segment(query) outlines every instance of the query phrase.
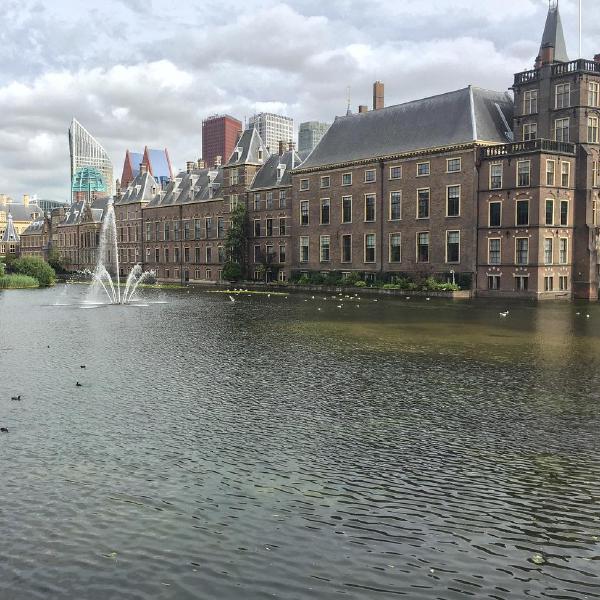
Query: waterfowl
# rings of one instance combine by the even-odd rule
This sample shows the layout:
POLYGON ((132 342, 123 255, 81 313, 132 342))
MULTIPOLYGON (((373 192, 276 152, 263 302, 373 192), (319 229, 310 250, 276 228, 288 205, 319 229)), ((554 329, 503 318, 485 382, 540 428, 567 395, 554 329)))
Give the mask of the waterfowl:
POLYGON ((4 427, 0 427, 0 432, 3 433, 8 433, 8 428, 4 427))
POLYGON ((81 383, 77 381, 76 383, 76 387, 81 387, 82 385, 81 383))
POLYGON ((20 401, 21 399, 21 395, 17 395, 19 396, 12 396, 11 399, 13 401, 20 401))
POLYGON ((81 370, 82 369, 85 369, 86 367, 86 365, 80 365, 81 370))

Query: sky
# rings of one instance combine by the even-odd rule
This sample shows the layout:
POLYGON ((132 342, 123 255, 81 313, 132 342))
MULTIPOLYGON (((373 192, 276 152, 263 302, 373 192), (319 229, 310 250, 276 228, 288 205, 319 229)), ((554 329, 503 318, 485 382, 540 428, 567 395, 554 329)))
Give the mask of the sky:
MULTIPOLYGON (((472 85, 503 91, 511 86, 514 73, 531 68, 537 55, 548 7, 547 0, 155 0, 0 0, 4 16, 0 38, 0 191, 17 199, 26 194, 63 201, 69 198, 69 154, 67 133, 71 118, 76 117, 107 150, 114 164, 115 178, 120 176, 126 149, 141 152, 145 146, 168 149, 175 169, 201 156, 201 119, 216 113, 230 113, 243 121, 258 111, 280 112, 294 118, 296 124, 306 120, 331 121, 346 111, 348 85, 353 111, 360 104, 372 104, 372 82, 384 81, 386 106, 472 85)), ((583 56, 591 58, 600 51, 600 1, 583 0, 583 56)), ((578 58, 578 0, 559 0, 570 59, 578 58)))

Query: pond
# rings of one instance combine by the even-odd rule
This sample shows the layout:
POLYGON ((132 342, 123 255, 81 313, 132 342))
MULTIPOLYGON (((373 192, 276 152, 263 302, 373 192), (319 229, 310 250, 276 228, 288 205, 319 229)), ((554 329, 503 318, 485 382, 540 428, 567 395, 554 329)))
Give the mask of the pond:
POLYGON ((0 424, 10 431, 0 435, 0 598, 138 599, 387 598, 600 598, 600 306, 589 304, 463 301, 311 295, 227 295, 194 290, 143 290, 140 304, 128 306, 85 305, 86 286, 61 285, 52 289, 0 292, 0 424))

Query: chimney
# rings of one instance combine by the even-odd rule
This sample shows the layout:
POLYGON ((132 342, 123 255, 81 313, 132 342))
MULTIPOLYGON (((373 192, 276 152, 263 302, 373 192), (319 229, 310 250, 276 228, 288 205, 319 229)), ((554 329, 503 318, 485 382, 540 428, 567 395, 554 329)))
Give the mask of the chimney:
POLYGON ((545 45, 547 46, 542 47, 541 54, 541 60, 542 64, 552 64, 554 61, 555 50, 553 46, 549 45, 545 45))
POLYGON ((358 110, 359 114, 365 113, 368 112, 368 106, 366 105, 359 105, 358 110))
POLYGON ((384 100, 384 85, 381 81, 376 81, 373 85, 373 110, 378 110, 384 108, 385 105, 384 100))
POLYGON ((222 157, 221 155, 217 155, 215 158, 214 165, 216 167, 220 167, 221 165, 222 157))
POLYGON ((196 165, 197 164, 193 161, 187 161, 186 164, 186 171, 188 174, 191 173, 194 169, 196 165))
POLYGON ((288 151, 293 151, 296 149, 296 145, 295 142, 291 141, 289 141, 288 144, 288 151))
POLYGON ((280 139, 279 144, 279 156, 282 156, 285 152, 285 147, 286 145, 284 141, 280 139))
POLYGON ((26 207, 28 207, 30 203, 30 199, 28 194, 24 194, 23 197, 23 205, 26 207))
POLYGON ((598 63, 600 63, 600 54, 596 54, 594 57, 594 61, 598 63))
POLYGON ((147 173, 147 165, 144 163, 140 163, 140 175, 147 173))
POLYGON ((206 168, 206 164, 204 160, 200 158, 197 161, 197 167, 198 169, 202 169, 206 168))

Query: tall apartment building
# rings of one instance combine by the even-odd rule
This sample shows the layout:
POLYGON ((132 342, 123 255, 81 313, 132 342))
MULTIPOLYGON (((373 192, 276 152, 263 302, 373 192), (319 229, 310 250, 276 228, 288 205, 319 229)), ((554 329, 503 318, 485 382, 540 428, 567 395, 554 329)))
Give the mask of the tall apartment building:
POLYGON ((256 129, 267 148, 272 153, 277 152, 280 142, 287 144, 294 139, 294 124, 292 118, 272 113, 260 113, 249 118, 249 127, 256 129))
POLYGON ((241 134, 242 130, 242 123, 237 119, 228 115, 215 115, 209 117, 202 122, 202 157, 206 164, 210 167, 214 166, 217 156, 220 156, 223 164, 229 159, 233 152, 241 134))
POLYGON ((331 124, 314 121, 302 122, 299 127, 298 140, 298 151, 301 156, 306 156, 317 146, 329 128, 331 124))

